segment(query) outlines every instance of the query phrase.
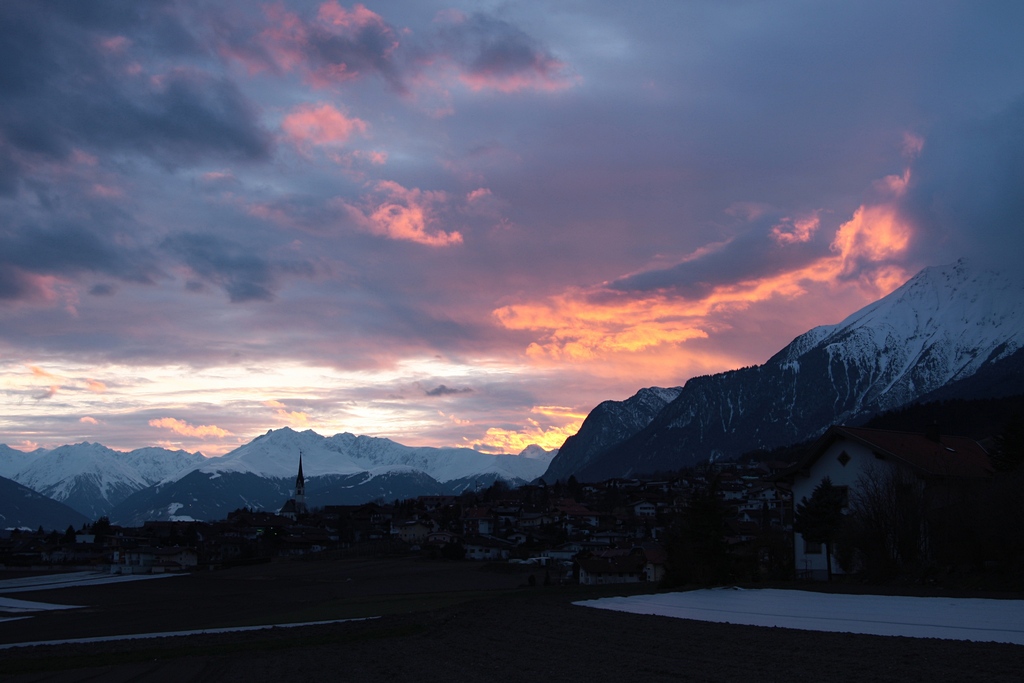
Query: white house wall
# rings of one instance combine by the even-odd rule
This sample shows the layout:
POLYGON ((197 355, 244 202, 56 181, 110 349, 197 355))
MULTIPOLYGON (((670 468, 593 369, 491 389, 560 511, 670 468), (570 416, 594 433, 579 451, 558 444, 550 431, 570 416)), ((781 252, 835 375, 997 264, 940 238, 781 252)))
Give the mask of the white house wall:
MULTIPOLYGON (((854 488, 862 474, 884 463, 874 456, 870 449, 859 443, 843 439, 839 439, 833 443, 813 465, 807 478, 797 478, 793 485, 793 501, 794 511, 804 497, 810 499, 814 490, 825 477, 829 478, 834 486, 845 486, 854 488), (843 465, 838 457, 844 452, 851 458, 843 465)), ((794 537, 795 566, 798 576, 824 580, 827 576, 827 569, 825 552, 810 554, 804 553, 804 538, 797 532, 794 537)), ((843 573, 833 553, 832 564, 832 573, 843 573)))

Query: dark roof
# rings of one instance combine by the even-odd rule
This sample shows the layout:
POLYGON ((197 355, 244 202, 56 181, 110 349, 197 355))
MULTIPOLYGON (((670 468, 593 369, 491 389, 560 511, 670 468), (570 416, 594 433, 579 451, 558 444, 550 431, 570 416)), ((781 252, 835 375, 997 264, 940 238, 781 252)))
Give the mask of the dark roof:
POLYGON ((821 437, 805 460, 801 463, 799 469, 805 472, 837 439, 848 439, 865 445, 880 459, 892 459, 907 464, 921 476, 949 478, 986 478, 992 475, 992 466, 987 453, 976 441, 965 437, 940 435, 937 440, 923 434, 856 427, 833 426, 821 437))
POLYGON ((644 556, 640 554, 628 554, 615 557, 587 557, 577 558, 578 565, 588 573, 595 574, 643 573, 646 562, 644 556))

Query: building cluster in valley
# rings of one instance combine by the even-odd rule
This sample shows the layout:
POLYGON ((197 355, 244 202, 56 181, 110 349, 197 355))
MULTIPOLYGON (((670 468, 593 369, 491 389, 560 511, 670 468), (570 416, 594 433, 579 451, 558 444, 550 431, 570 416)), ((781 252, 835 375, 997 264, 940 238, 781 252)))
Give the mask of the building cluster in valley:
POLYGON ((9 566, 50 565, 109 566, 112 572, 169 572, 263 561, 273 557, 332 558, 382 553, 415 553, 440 560, 500 561, 536 566, 548 581, 592 583, 659 581, 664 575, 667 556, 664 542, 673 518, 685 509, 693 492, 714 486, 724 505, 727 543, 739 549, 765 535, 782 536, 791 525, 788 485, 765 479, 773 470, 764 464, 723 463, 702 468, 686 475, 658 481, 619 479, 592 484, 565 483, 528 485, 513 489, 500 484, 458 496, 424 496, 407 500, 305 510, 301 490, 276 513, 239 509, 218 522, 154 521, 128 528, 102 523, 63 533, 19 532, 0 540, 0 563, 9 566))
POLYGON ((692 548, 680 540, 680 528, 693 521, 696 500, 711 501, 716 536, 734 574, 748 578, 820 577, 825 562, 820 549, 794 533, 794 490, 799 503, 826 476, 843 486, 853 486, 863 473, 879 467, 907 470, 919 487, 938 490, 952 482, 992 475, 984 450, 969 440, 936 440, 925 435, 834 427, 798 462, 714 462, 662 479, 614 479, 598 483, 560 482, 550 485, 538 483, 511 489, 501 483, 457 496, 423 496, 408 500, 306 509, 301 462, 293 497, 277 512, 238 509, 221 522, 153 521, 136 528, 122 528, 102 520, 79 530, 61 532, 17 532, 0 539, 0 564, 8 566, 104 566, 116 573, 169 572, 224 567, 279 558, 314 559, 379 554, 416 554, 439 561, 492 561, 534 566, 545 582, 599 584, 663 581, 674 554, 692 548))

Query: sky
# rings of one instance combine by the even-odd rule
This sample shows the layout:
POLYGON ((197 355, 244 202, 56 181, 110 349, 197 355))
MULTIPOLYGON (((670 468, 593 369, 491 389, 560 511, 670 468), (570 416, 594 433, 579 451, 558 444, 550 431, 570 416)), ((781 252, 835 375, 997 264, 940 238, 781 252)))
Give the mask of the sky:
POLYGON ((812 326, 833 323, 891 291, 922 268, 966 258, 985 267, 1020 269, 1024 207, 1024 4, 1014 1, 760 1, 370 2, 8 2, 0 3, 0 442, 25 451, 90 440, 122 450, 154 445, 220 455, 279 426, 380 436, 414 446, 465 446, 492 453, 559 447, 598 402, 625 399, 644 386, 682 386, 691 377, 760 363, 812 326))

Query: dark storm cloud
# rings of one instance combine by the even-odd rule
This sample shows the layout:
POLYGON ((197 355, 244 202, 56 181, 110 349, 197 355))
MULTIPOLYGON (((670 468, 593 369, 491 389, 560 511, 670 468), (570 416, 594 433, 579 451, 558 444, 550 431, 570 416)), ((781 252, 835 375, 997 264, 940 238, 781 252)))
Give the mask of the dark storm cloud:
POLYGON ((149 283, 160 273, 152 264, 152 258, 144 251, 120 247, 85 229, 69 226, 41 229, 21 226, 16 229, 10 227, 0 229, 0 299, 16 299, 32 297, 37 290, 34 275, 67 275, 88 272, 100 273, 130 282, 149 283))
POLYGON ((434 388, 424 391, 425 395, 431 397, 437 397, 442 396, 464 394, 473 392, 472 388, 464 388, 460 389, 456 388, 451 388, 443 384, 441 384, 434 388))
MULTIPOLYGON (((209 234, 185 233, 166 239, 162 247, 187 265, 197 277, 204 281, 222 288, 228 293, 231 302, 238 303, 255 300, 270 301, 274 299, 282 275, 312 277, 315 271, 314 267, 310 262, 301 260, 271 260, 263 257, 237 243, 209 234)), ((189 282, 189 288, 195 291, 195 286, 189 282)))
POLYGON ((702 298, 717 286, 747 279, 757 279, 796 269, 818 258, 828 251, 828 239, 816 235, 806 241, 782 244, 771 234, 773 228, 786 222, 784 217, 758 219, 754 225, 744 227, 736 237, 703 254, 668 268, 649 270, 614 280, 609 285, 609 289, 624 292, 670 291, 688 298, 702 298))
POLYGON ((996 266, 1020 267, 1020 256, 1024 251, 1024 95, 994 115, 981 119, 945 126, 927 137, 919 160, 912 165, 911 181, 902 208, 919 231, 914 245, 927 262, 951 260, 966 255, 996 266))
POLYGON ((251 160, 268 158, 272 138, 259 124, 256 111, 231 81, 191 66, 167 69, 161 59, 201 58, 183 26, 162 10, 159 3, 120 5, 9 2, 0 4, 0 192, 10 195, 14 177, 25 174, 37 156, 50 160, 64 160, 74 147, 98 151, 122 151, 146 154, 165 164, 191 163, 204 157, 251 160))
POLYGON ((493 87, 498 89, 517 90, 524 86, 520 79, 526 79, 534 85, 558 87, 564 84, 564 64, 554 57, 544 45, 517 26, 504 20, 481 13, 475 13, 468 17, 460 17, 453 23, 439 30, 438 51, 454 60, 462 69, 467 81, 474 87, 493 87))
POLYGON ((115 286, 109 283, 98 283, 89 289, 89 294, 93 296, 111 296, 115 294, 117 290, 115 286))

